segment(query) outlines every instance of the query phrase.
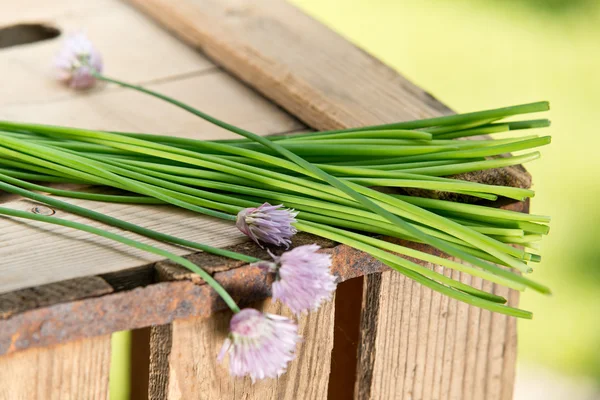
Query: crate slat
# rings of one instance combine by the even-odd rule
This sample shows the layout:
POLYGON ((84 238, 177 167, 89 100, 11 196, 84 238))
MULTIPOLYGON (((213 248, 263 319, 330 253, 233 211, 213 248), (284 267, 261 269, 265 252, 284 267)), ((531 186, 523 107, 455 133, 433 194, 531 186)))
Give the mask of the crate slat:
MULTIPOLYGON (((323 399, 327 396, 334 331, 335 300, 324 304, 318 311, 302 316, 299 320, 299 332, 304 341, 298 347, 296 359, 291 362, 286 373, 279 378, 259 381, 253 384, 249 378, 231 378, 225 367, 217 364, 215 358, 226 336, 231 315, 230 311, 219 312, 209 319, 185 319, 176 321, 170 326, 163 326, 152 328, 151 341, 151 368, 149 398, 153 400, 168 400, 200 398, 205 399, 231 399, 243 397, 248 400, 323 399)), ((292 317, 290 313, 278 304, 268 299, 252 306, 263 311, 292 317)))
MULTIPOLYGON (((36 2, 27 2, 15 13, 15 7, 8 3, 0 3, 0 20, 3 25, 40 21, 57 27, 65 33, 83 28, 103 53, 106 72, 169 94, 228 121, 265 134, 293 131, 304 127, 298 121, 223 71, 208 59, 171 36, 136 10, 117 0, 92 0, 82 4, 68 0, 55 1, 51 11, 36 2)), ((208 139, 235 137, 235 135, 209 124, 190 114, 165 103, 132 91, 111 86, 77 93, 53 81, 51 68, 52 58, 58 50, 62 37, 37 43, 7 48, 0 51, 0 73, 7 78, 0 88, 0 119, 121 131, 134 131, 208 139)), ((71 229, 2 217, 0 221, 0 235, 3 245, 0 250, 0 294, 7 292, 139 267, 161 259, 103 239, 71 229)), ((142 225, 221 247, 248 240, 229 223, 173 208, 101 203, 62 198, 67 201, 142 225)), ((5 206, 30 211, 36 204, 0 192, 0 202, 5 206)), ((58 211, 55 216, 87 223, 87 219, 58 211)), ((169 247, 179 254, 190 254, 189 250, 169 247)), ((127 233, 129 237, 149 241, 127 233)))
POLYGON ((108 385, 109 381, 111 342, 111 334, 103 336, 76 341, 52 347, 33 349, 17 353, 13 355, 0 358, 0 400, 78 400, 82 399, 97 400, 108 400, 109 396, 108 385))

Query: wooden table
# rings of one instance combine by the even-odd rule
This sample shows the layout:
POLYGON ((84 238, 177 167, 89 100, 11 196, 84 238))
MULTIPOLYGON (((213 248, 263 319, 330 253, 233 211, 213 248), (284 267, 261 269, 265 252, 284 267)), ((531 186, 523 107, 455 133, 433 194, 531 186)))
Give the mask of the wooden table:
MULTIPOLYGON (((0 217, 0 399, 107 399, 111 332, 134 329, 134 397, 157 399, 334 399, 512 399, 516 350, 516 321, 451 300, 391 271, 366 255, 343 245, 317 239, 333 256, 334 270, 341 280, 334 301, 299 321, 304 342, 288 372, 279 379, 251 384, 248 379, 232 379, 214 359, 224 338, 230 314, 216 306, 214 294, 194 276, 151 255, 64 228, 0 217)), ((224 120, 262 134, 357 126, 449 114, 450 109, 385 65, 287 3, 279 0, 129 0, 56 0, 49 2, 25 0, 17 6, 8 1, 0 1, 0 28, 21 23, 43 23, 65 32, 83 28, 103 52, 107 74, 165 92, 224 120)), ((4 81, 0 88, 0 118, 101 129, 158 133, 208 139, 234 136, 182 111, 139 94, 116 87, 99 87, 87 93, 74 93, 51 80, 49 64, 60 43, 58 38, 0 49, 0 67, 4 81)), ((69 200, 76 204, 183 237, 245 252, 257 252, 256 247, 225 223, 167 206, 140 206, 69 200)), ((270 294, 264 274, 258 269, 212 256, 194 254, 192 260, 208 270, 243 303, 282 313, 282 309, 263 301, 270 294)), ((93 222, 2 193, 0 201, 5 206, 42 212, 97 225, 93 222)), ((511 306, 518 304, 518 293, 436 266, 429 266, 458 280, 509 297, 511 306)), ((481 181, 499 183, 527 182, 527 175, 513 167, 474 177, 481 181)), ((294 244, 316 240, 300 234, 294 244)), ((189 254, 185 249, 163 246, 179 254, 189 254)), ((513 204, 511 208, 525 211, 526 204, 513 204)))

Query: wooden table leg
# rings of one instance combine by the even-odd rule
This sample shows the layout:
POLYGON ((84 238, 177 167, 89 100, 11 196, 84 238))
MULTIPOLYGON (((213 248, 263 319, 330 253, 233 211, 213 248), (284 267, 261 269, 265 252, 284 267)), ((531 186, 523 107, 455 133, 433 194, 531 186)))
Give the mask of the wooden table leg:
POLYGON ((111 341, 111 335, 96 337, 45 348, 35 348, 19 352, 0 358, 0 400, 107 400, 109 396, 109 380, 111 341))

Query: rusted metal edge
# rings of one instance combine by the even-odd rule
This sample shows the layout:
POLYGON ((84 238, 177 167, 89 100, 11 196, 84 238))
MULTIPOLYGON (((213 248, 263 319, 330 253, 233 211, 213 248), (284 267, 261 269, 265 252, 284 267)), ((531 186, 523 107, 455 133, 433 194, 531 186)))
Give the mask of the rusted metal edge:
MULTIPOLYGON (((75 300, 30 310, 0 321, 0 355, 5 355, 33 347, 45 347, 74 340, 107 334, 118 331, 167 324, 176 319, 195 317, 207 317, 227 307, 218 296, 209 286, 185 280, 154 283, 148 286, 101 296, 75 300)), ((270 278, 262 269, 248 265, 241 267, 215 273, 214 278, 225 287, 236 301, 243 306, 270 296, 270 278)), ((381 271, 386 267, 368 255, 344 245, 322 250, 333 256, 333 271, 341 281, 366 274, 381 271)))
MULTIPOLYGON (((84 338, 109 334, 113 332, 167 324, 176 319, 196 317, 206 318, 227 307, 209 286, 200 282, 196 283, 186 279, 154 283, 144 287, 110 293, 100 296, 78 299, 27 310, 0 321, 0 356, 31 348, 48 346, 84 338)), ((261 269, 248 265, 226 264, 232 260, 222 258, 220 268, 216 258, 211 262, 216 271, 213 275, 242 307, 270 296, 271 278, 261 269)), ((329 242, 333 246, 320 250, 332 255, 332 270, 339 282, 385 270, 389 268, 367 254, 348 246, 329 242)), ((439 250, 420 244, 398 241, 402 245, 440 256, 445 256, 439 250)), ((327 243, 323 239, 304 234, 299 236, 294 245, 299 245, 316 240, 326 247, 327 243)), ((517 211, 528 212, 529 201, 502 207, 517 211)), ((201 265, 206 255, 198 258, 201 265)))

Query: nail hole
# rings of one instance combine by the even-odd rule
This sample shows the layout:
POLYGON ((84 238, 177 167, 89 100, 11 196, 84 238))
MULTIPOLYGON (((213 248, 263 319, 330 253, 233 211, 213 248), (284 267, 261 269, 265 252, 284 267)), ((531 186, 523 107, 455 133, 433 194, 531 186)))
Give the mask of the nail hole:
POLYGON ((40 24, 19 24, 0 28, 0 49, 9 47, 38 42, 55 38, 61 34, 60 30, 52 26, 40 24))
POLYGON ((42 215, 47 216, 51 216, 55 214, 55 210, 52 209, 48 207, 42 206, 35 206, 37 207, 33 207, 31 210, 33 213, 42 215))

